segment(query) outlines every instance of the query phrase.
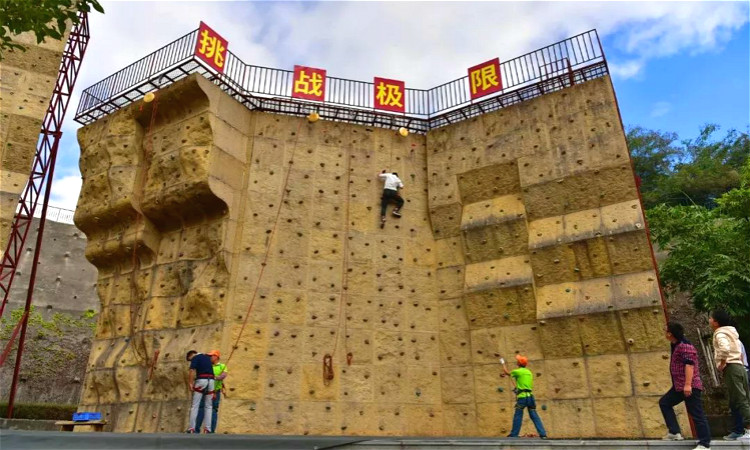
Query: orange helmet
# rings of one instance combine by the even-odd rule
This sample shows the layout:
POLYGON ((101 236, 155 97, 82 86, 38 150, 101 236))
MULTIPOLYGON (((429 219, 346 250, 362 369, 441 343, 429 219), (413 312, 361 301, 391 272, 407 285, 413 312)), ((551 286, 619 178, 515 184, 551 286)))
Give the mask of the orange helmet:
POLYGON ((207 355, 212 356, 217 356, 215 357, 220 358, 220 354, 219 350, 212 350, 208 352, 207 355))
POLYGON ((524 366, 526 366, 528 363, 528 358, 522 355, 518 354, 515 357, 519 365, 524 366))

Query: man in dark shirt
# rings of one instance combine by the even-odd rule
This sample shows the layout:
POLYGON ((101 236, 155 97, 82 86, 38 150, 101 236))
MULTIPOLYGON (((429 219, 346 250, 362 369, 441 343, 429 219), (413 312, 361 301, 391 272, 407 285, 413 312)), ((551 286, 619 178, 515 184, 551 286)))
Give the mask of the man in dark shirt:
MULTIPOLYGON (((197 416, 200 403, 203 402, 206 411, 210 411, 212 407, 212 400, 214 392, 214 375, 213 368, 210 356, 192 350, 187 353, 186 358, 190 363, 189 380, 189 388, 193 393, 188 433, 193 433, 200 432, 195 430, 197 416)), ((204 433, 211 433, 211 424, 212 418, 210 414, 207 414, 204 420, 204 433)))
POLYGON ((673 407, 684 401, 688 411, 693 420, 699 441, 694 450, 710 450, 710 432, 707 419, 703 409, 701 396, 703 388, 699 373, 699 363, 697 350, 684 336, 684 329, 681 324, 670 321, 667 325, 666 336, 671 344, 671 351, 670 370, 673 386, 658 402, 668 429, 668 434, 662 439, 667 440, 683 440, 673 407))

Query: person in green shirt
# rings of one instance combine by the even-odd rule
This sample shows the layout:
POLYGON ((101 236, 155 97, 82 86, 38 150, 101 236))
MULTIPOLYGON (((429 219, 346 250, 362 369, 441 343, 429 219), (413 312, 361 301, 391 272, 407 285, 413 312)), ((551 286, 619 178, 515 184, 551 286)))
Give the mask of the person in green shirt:
MULTIPOLYGON (((220 363, 220 352, 217 350, 212 350, 206 354, 211 357, 211 362, 213 366, 214 376, 214 395, 212 403, 212 411, 211 432, 215 433, 217 427, 218 415, 218 411, 221 399, 221 394, 223 386, 223 381, 227 376, 226 364, 220 363)), ((201 401, 196 422, 199 430, 203 421, 205 410, 201 401)))
POLYGON ((514 386, 514 393, 516 393, 516 402, 513 420, 512 430, 508 437, 517 438, 519 434, 523 418, 523 410, 527 408, 530 417, 535 426, 537 431, 542 439, 546 439, 547 435, 541 419, 536 410, 536 405, 533 393, 533 374, 530 370, 526 368, 528 361, 526 357, 517 354, 516 357, 518 368, 510 372, 505 363, 504 359, 500 359, 503 369, 501 376, 510 376, 514 386))

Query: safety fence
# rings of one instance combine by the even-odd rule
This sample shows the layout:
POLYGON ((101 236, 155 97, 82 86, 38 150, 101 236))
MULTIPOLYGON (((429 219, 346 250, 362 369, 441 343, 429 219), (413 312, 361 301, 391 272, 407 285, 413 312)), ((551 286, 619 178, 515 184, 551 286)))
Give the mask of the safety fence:
POLYGON ((487 96, 471 100, 468 75, 430 89, 405 88, 405 114, 385 112, 374 108, 374 83, 327 76, 325 83, 325 99, 322 103, 292 98, 293 71, 256 66, 245 63, 230 51, 227 51, 223 73, 217 73, 194 54, 199 30, 194 30, 84 90, 74 119, 80 123, 88 124, 141 98, 148 92, 162 88, 193 73, 201 73, 249 108, 289 114, 304 115, 316 110, 324 119, 388 126, 404 126, 414 131, 425 131, 458 120, 532 98, 607 74, 608 70, 602 47, 596 30, 591 30, 500 63, 502 86, 500 91, 487 96))
MULTIPOLYGON (((75 211, 48 205, 47 209, 46 220, 56 222, 68 224, 74 224, 74 217, 75 211)), ((35 210, 33 217, 37 218, 41 217, 41 210, 35 210)))

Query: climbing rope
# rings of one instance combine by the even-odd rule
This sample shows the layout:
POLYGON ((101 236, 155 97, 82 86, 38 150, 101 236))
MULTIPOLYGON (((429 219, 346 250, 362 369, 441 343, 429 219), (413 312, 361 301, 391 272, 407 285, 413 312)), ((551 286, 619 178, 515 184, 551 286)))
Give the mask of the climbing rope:
POLYGON ((342 282, 339 297, 340 300, 338 321, 336 331, 334 337, 334 343, 333 348, 330 354, 326 354, 323 358, 331 358, 330 374, 327 374, 324 369, 324 382, 327 383, 333 378, 333 373, 332 360, 335 355, 338 345, 341 327, 343 320, 345 343, 345 349, 347 352, 347 364, 350 365, 354 355, 348 351, 348 325, 345 319, 346 311, 346 305, 348 297, 348 279, 349 267, 348 269, 349 253, 348 247, 350 228, 350 204, 351 200, 350 195, 351 173, 351 152, 349 147, 347 147, 347 162, 346 169, 347 173, 346 184, 346 197, 345 230, 343 239, 342 282))
MULTIPOLYGON (((143 176, 139 177, 137 188, 134 194, 134 198, 139 204, 142 201, 147 177, 151 162, 151 156, 153 149, 153 130, 159 103, 159 96, 151 92, 147 94, 149 101, 144 96, 144 103, 141 104, 139 110, 142 110, 145 103, 153 102, 148 128, 144 137, 143 152, 143 176)), ((143 214, 140 211, 136 213, 135 228, 131 261, 130 283, 133 296, 140 296, 137 280, 137 275, 140 269, 140 260, 137 255, 138 241, 143 214)), ((129 344, 133 347, 134 354, 140 363, 146 363, 147 355, 141 355, 138 348, 135 344, 135 320, 140 311, 143 301, 139 301, 135 298, 131 297, 130 304, 129 344)), ((144 352, 145 350, 145 342, 142 342, 144 352)), ((121 239, 124 240, 124 233, 121 239)))
POLYGON ((254 288, 252 297, 238 335, 230 351, 226 364, 228 365, 235 351, 238 347, 254 305, 262 278, 265 270, 275 234, 278 225, 281 209, 287 194, 287 188, 289 179, 291 172, 300 132, 303 121, 301 120, 298 126, 292 151, 287 172, 282 190, 281 197, 276 213, 274 223, 270 233, 264 256, 256 284, 254 288))

